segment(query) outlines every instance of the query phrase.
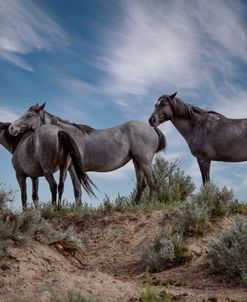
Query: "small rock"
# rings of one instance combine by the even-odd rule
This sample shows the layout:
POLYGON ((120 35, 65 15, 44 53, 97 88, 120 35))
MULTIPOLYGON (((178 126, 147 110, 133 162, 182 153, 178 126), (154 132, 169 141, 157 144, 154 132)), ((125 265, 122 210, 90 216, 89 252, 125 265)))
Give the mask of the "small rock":
POLYGON ((217 302, 218 301, 216 297, 210 297, 209 296, 208 301, 213 302, 217 302))
POLYGON ((3 263, 0 267, 1 270, 4 271, 9 270, 10 269, 8 265, 4 264, 3 263))
POLYGON ((202 251, 200 247, 193 246, 192 248, 191 246, 191 253, 198 257, 200 257, 202 255, 202 251))

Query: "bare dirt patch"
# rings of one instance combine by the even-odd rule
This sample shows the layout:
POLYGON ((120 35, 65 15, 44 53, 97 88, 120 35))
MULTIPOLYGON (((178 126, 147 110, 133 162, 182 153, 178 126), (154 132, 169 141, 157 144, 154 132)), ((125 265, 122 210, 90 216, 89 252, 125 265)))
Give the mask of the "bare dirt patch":
MULTIPOLYGON (((63 255, 53 248, 42 245, 36 241, 27 245, 12 248, 10 258, 0 262, 0 301, 50 301, 54 293, 62 294, 69 290, 73 290, 79 292, 86 297, 90 297, 104 301, 139 301, 139 287, 145 283, 145 272, 140 261, 140 257, 143 246, 159 232, 161 228, 172 224, 176 217, 176 213, 166 213, 160 211, 152 212, 124 213, 112 213, 108 214, 98 213, 76 216, 71 215, 54 219, 53 223, 57 226, 64 228, 73 225, 81 238, 86 242, 87 247, 82 260, 83 264, 70 255, 63 255)), ((211 232, 204 237, 193 238, 189 240, 189 248, 193 256, 191 261, 179 266, 158 274, 152 274, 152 285, 161 293, 171 293, 173 300, 190 302, 199 301, 247 301, 247 289, 224 277, 212 274, 211 270, 207 261, 207 247, 209 240, 217 236, 220 230, 228 226, 233 220, 227 218, 211 232)))

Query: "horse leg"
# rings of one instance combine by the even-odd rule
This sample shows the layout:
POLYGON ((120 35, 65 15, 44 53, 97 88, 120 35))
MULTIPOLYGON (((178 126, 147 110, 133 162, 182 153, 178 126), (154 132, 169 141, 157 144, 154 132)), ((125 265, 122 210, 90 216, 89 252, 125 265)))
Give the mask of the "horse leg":
POLYGON ((59 180, 58 191, 58 209, 62 208, 61 207, 62 195, 64 191, 64 183, 66 179, 67 175, 67 169, 61 169, 60 172, 59 180))
POLYGON ((38 191, 39 183, 39 179, 35 177, 36 178, 32 178, 32 196, 33 202, 35 206, 35 210, 36 209, 38 208, 39 200, 38 191))
POLYGON ((45 177, 49 184, 51 193, 51 201, 53 206, 56 207, 57 193, 57 184, 53 175, 53 173, 49 171, 45 171, 44 174, 45 177))
POLYGON ((16 177, 20 187, 21 193, 22 206, 22 210, 25 211, 27 208, 27 193, 26 178, 25 176, 16 174, 16 177))
POLYGON ((134 165, 136 174, 137 182, 136 190, 135 203, 137 203, 138 204, 141 198, 143 192, 146 186, 145 180, 145 176, 144 173, 140 167, 137 161, 135 160, 133 160, 134 165))
POLYGON ((77 208, 78 206, 79 208, 82 204, 81 196, 82 196, 81 184, 75 172, 73 165, 71 165, 69 171, 73 186, 74 194, 77 208))
POLYGON ((146 178, 147 183, 149 187, 150 193, 150 200, 152 201, 154 197, 154 194, 156 190, 156 180, 153 174, 152 167, 152 163, 148 164, 143 165, 143 168, 144 174, 146 178))
POLYGON ((204 186, 205 184, 210 182, 210 161, 208 159, 202 158, 197 158, 198 164, 201 172, 202 178, 202 182, 204 186))

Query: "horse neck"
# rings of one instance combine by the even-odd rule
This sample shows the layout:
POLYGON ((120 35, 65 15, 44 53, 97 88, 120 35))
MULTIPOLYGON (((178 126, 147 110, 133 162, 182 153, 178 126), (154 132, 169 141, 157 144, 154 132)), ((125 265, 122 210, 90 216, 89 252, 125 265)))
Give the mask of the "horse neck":
POLYGON ((56 118, 47 112, 46 111, 42 111, 40 115, 41 120, 41 124, 56 124, 56 118))
POLYGON ((61 128, 64 129, 72 129, 72 131, 75 127, 70 123, 67 123, 64 121, 56 117, 45 111, 42 112, 44 113, 40 116, 41 118, 41 124, 51 124, 56 125, 61 128))
POLYGON ((22 135, 17 135, 19 136, 15 137, 9 134, 8 129, 4 129, 1 130, 0 140, 0 144, 12 154, 13 154, 18 144, 22 137, 22 135))
POLYGON ((175 118, 171 119, 172 124, 175 126, 175 127, 185 139, 187 141, 189 141, 190 140, 193 127, 194 122, 194 118, 192 117, 189 117, 185 118, 175 118))

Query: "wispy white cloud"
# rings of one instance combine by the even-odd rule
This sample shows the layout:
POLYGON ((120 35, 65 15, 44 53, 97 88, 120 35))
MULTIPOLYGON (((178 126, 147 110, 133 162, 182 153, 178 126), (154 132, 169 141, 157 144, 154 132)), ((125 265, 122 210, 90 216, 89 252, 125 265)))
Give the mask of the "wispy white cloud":
POLYGON ((8 61, 23 69, 31 72, 32 68, 25 58, 26 55, 36 51, 52 51, 58 48, 63 47, 68 44, 68 36, 60 26, 40 8, 33 2, 28 0, 24 0, 20 1, 16 0, 0 0, 0 59, 8 61))
POLYGON ((217 97, 217 101, 215 105, 214 103, 214 108, 215 110, 220 112, 228 117, 235 118, 247 118, 247 89, 239 87, 233 87, 229 84, 228 90, 226 95, 220 93, 217 97))
POLYGON ((0 107, 0 121, 3 122, 11 122, 17 119, 18 117, 18 115, 14 112, 8 109, 0 107))
POLYGON ((98 64, 107 74, 109 78, 104 78, 105 93, 111 95, 113 99, 118 100, 118 97, 126 98, 125 102, 131 106, 139 105, 138 99, 142 96, 159 91, 168 92, 175 89, 191 94, 198 90, 207 91, 209 95, 217 96, 217 90, 220 84, 226 88, 236 75, 236 60, 247 64, 246 27, 241 10, 241 2, 237 1, 233 4, 229 1, 203 1, 156 1, 154 6, 153 1, 122 1, 122 18, 119 26, 114 29, 104 30, 105 52, 101 57, 98 64))

